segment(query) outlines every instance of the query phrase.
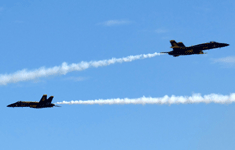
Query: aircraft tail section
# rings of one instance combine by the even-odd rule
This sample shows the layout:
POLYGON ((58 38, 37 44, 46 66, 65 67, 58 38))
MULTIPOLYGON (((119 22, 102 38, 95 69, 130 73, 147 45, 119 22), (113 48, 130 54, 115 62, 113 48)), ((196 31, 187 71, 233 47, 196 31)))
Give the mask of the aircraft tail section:
POLYGON ((172 46, 171 48, 175 48, 184 47, 186 46, 181 42, 178 42, 178 44, 175 40, 171 40, 170 42, 172 46))
POLYGON ((47 100, 47 95, 43 95, 40 101, 39 100, 39 104, 46 104, 44 103, 49 104, 51 104, 52 100, 53 100, 54 96, 50 96, 47 100))
POLYGON ((176 43, 179 45, 177 46, 184 47, 186 46, 181 42, 176 43))
POLYGON ((171 40, 170 42, 173 48, 173 46, 178 46, 176 41, 175 40, 171 40))
POLYGON ((47 95, 43 95, 40 101, 38 102, 40 103, 44 103, 47 99, 47 95))
POLYGON ((54 97, 55 96, 51 96, 47 99, 47 103, 51 103, 54 97))

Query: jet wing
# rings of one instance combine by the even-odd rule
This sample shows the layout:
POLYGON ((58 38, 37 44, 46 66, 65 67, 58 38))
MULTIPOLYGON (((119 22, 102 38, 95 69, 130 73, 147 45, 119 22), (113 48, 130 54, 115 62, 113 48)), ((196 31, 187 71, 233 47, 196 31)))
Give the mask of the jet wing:
POLYGON ((40 101, 39 102, 39 103, 43 103, 46 102, 47 98, 47 95, 43 95, 40 101))

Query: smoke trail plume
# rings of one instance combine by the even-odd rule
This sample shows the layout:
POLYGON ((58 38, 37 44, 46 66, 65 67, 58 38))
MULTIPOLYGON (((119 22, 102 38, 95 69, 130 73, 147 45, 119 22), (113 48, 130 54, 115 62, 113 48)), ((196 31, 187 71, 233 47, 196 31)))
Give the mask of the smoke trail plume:
POLYGON ((32 80, 42 77, 46 77, 47 76, 63 74, 64 75, 68 73, 68 72, 77 71, 81 71, 87 69, 91 67, 98 67, 107 66, 112 64, 126 62, 130 62, 135 60, 149 58, 154 57, 161 54, 159 53, 154 52, 156 53, 148 54, 143 54, 139 55, 131 56, 120 58, 114 58, 106 60, 95 61, 85 62, 83 61, 79 63, 75 63, 68 65, 65 61, 61 66, 57 66, 50 68, 45 68, 43 67, 35 70, 29 71, 25 69, 18 71, 12 74, 0 74, 0 85, 6 85, 9 83, 16 83, 16 82, 32 80))
POLYGON ((156 98, 148 97, 144 97, 132 99, 126 98, 122 99, 118 98, 114 99, 105 99, 90 100, 84 101, 80 100, 74 101, 68 101, 58 102, 55 104, 91 104, 89 105, 96 104, 101 104, 99 105, 107 104, 111 105, 116 104, 170 104, 183 104, 202 103, 212 103, 227 104, 235 102, 235 93, 231 93, 233 94, 227 95, 212 94, 201 96, 201 94, 194 94, 191 96, 174 96, 174 95, 170 97, 166 95, 167 96, 156 98))

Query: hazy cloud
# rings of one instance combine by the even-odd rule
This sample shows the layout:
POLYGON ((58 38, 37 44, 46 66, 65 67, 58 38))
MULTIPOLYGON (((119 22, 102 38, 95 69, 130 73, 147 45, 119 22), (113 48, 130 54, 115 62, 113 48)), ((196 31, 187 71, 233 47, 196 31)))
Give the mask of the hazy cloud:
POLYGON ((222 58, 212 59, 213 64, 214 63, 219 63, 223 65, 225 66, 223 67, 234 67, 235 65, 235 56, 230 56, 222 58))
POLYGON ((75 81, 75 82, 87 80, 89 78, 87 77, 67 77, 69 78, 65 78, 65 80, 75 81))
POLYGON ((220 63, 232 65, 235 65, 235 56, 229 56, 227 57, 215 59, 213 59, 211 60, 215 63, 220 63))
POLYGON ((164 33, 168 32, 168 30, 160 28, 153 31, 157 33, 159 33, 157 34, 164 33))
POLYGON ((110 20, 100 23, 99 24, 99 25, 110 26, 123 25, 130 24, 131 22, 132 21, 124 20, 110 20))

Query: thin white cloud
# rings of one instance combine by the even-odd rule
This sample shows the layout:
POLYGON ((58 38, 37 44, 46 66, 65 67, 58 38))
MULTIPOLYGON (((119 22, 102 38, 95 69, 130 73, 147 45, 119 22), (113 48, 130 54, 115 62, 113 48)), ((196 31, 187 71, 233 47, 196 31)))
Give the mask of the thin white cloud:
POLYGON ((157 33, 159 33, 157 34, 164 33, 168 32, 168 30, 160 28, 153 31, 157 33))
POLYGON ((128 20, 109 20, 101 23, 99 23, 99 25, 110 26, 124 25, 129 24, 132 22, 128 20))
POLYGON ((235 56, 230 56, 226 57, 214 59, 211 59, 212 63, 216 63, 222 65, 222 67, 227 68, 234 68, 235 66, 235 56))
POLYGON ((216 63, 222 63, 231 64, 235 64, 235 56, 229 56, 227 57, 215 59, 212 60, 216 63))
POLYGON ((65 78, 65 80, 68 80, 76 82, 81 81, 87 80, 89 78, 85 77, 67 77, 69 78, 65 78))

